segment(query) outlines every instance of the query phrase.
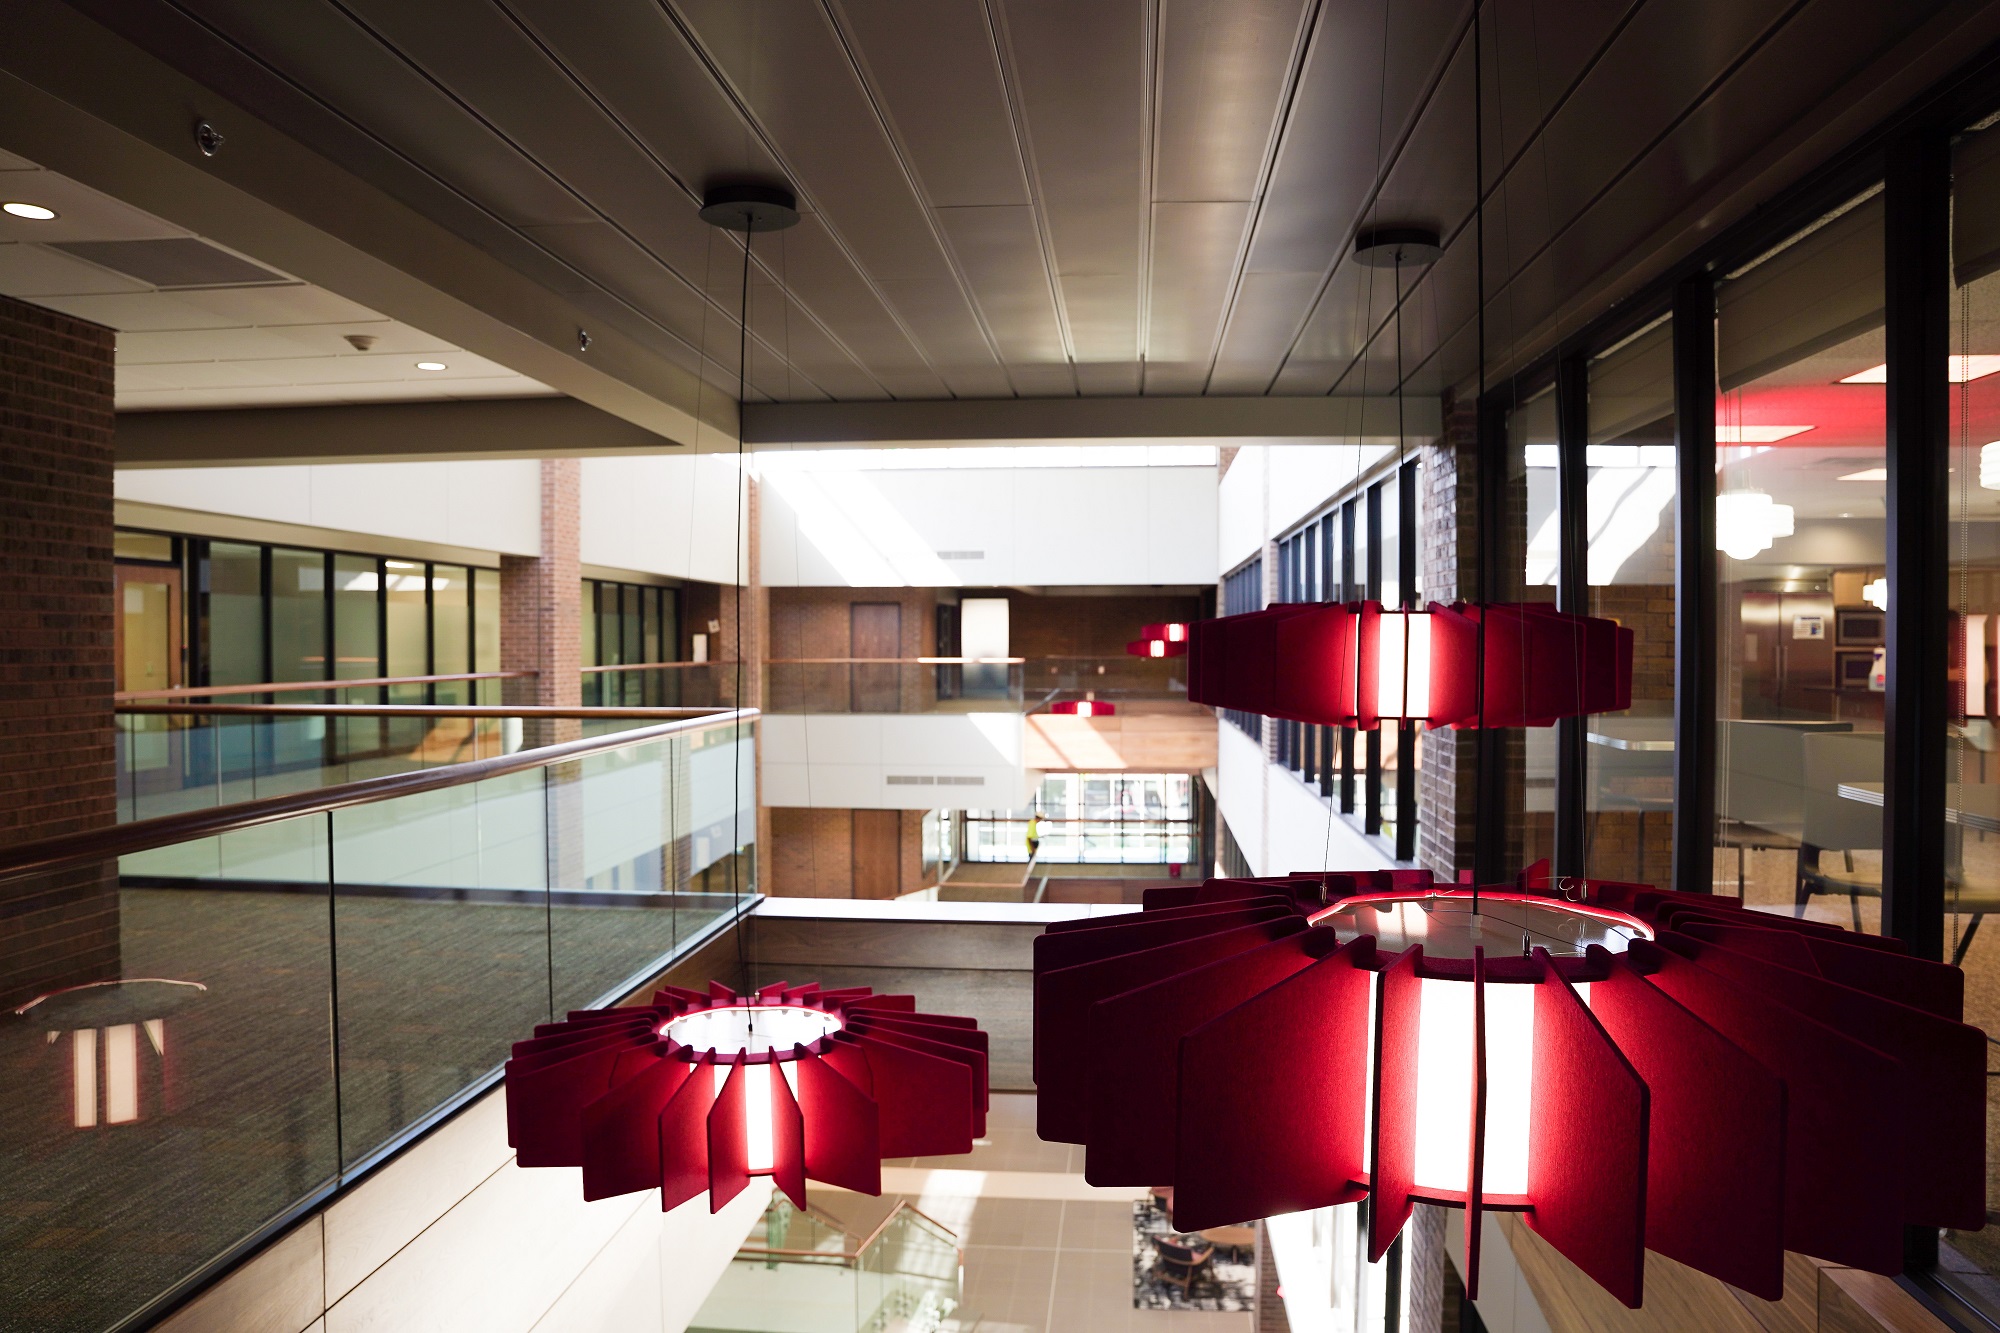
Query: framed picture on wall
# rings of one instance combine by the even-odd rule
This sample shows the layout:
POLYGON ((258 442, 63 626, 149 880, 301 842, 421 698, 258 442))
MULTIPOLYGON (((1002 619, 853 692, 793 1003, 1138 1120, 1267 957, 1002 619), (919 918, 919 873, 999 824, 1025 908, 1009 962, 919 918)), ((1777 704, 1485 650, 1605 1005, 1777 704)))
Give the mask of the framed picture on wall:
POLYGON ((1837 689, 1865 691, 1870 688, 1870 677, 1874 656, 1873 648, 1837 650, 1834 655, 1835 685, 1837 689))
POLYGON ((1873 607, 1836 608, 1835 617, 1835 643, 1837 647, 1870 648, 1885 643, 1886 613, 1873 607))

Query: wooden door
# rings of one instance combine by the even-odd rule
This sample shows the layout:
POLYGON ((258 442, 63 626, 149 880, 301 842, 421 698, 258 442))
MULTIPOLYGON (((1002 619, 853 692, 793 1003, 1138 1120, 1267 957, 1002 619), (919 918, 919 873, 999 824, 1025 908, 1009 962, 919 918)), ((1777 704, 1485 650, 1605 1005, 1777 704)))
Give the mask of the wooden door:
POLYGON ((852 842, 851 865, 854 898, 887 899, 896 897, 899 891, 899 846, 900 812, 895 810, 854 809, 852 813, 852 842))
MULTIPOLYGON (((901 624, 902 608, 899 603, 875 603, 857 602, 850 604, 850 657, 857 659, 895 659, 901 656, 901 624)), ((854 664, 851 669, 850 710, 856 713, 894 713, 900 708, 900 667, 891 662, 880 666, 854 664)))
POLYGON ((120 692, 171 689, 182 686, 181 575, 178 569, 153 565, 123 564, 116 566, 115 689, 120 692))

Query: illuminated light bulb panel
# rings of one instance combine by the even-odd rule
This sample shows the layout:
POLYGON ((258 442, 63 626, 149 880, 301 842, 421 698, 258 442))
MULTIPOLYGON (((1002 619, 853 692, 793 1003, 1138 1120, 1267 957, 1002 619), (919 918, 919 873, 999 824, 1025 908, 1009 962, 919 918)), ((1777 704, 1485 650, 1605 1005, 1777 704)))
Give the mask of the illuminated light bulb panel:
POLYGON ((1785 1250, 1889 1275, 1901 1270, 1905 1226, 1977 1229, 1984 1224, 1986 1037, 1963 1021, 1964 976, 1955 967, 1909 956, 1898 941, 1743 908, 1735 900, 1598 881, 1564 881, 1557 897, 1543 864, 1501 889, 1434 881, 1426 870, 1219 880, 1147 891, 1138 915, 1054 925, 1035 941, 1034 1055, 1040 1137, 1086 1146, 1085 1177, 1101 1187, 1172 1186, 1172 1225, 1183 1232, 1368 1199, 1369 1258, 1379 1261, 1419 1201, 1464 1209, 1467 1292, 1477 1294, 1482 1213, 1510 1210, 1591 1278, 1631 1308, 1641 1305, 1646 1248, 1773 1301, 1782 1298, 1785 1250))
POLYGON ((756 1176, 766 1176, 802 1209, 807 1179, 865 1194, 880 1195, 882 1159, 968 1153, 986 1128, 988 1038, 970 1018, 917 1013, 911 996, 777 984, 743 997, 715 982, 706 993, 667 986, 648 1005, 572 1012, 565 1021, 537 1026, 533 1039, 516 1043, 504 1070, 509 1142, 520 1166, 580 1166, 586 1200, 658 1188, 664 1210, 706 1193, 717 1212, 756 1176))
MULTIPOLYGON (((1129 655, 1150 658, 1164 658, 1184 656, 1188 651, 1188 643, 1185 637, 1178 639, 1171 639, 1163 637, 1145 637, 1140 639, 1128 642, 1126 650, 1129 655)), ((1167 628, 1159 626, 1149 626, 1148 629, 1167 628)))
POLYGON ((1375 601, 1286 604, 1190 625, 1188 697, 1190 701, 1306 723, 1373 730, 1386 721, 1415 721, 1457 728, 1542 726, 1566 717, 1630 708, 1634 632, 1610 619, 1565 614, 1543 604, 1431 603, 1423 610, 1387 610, 1375 601))
POLYGON ((1093 700, 1065 700, 1051 704, 1047 711, 1051 714, 1086 717, 1115 716, 1117 711, 1116 705, 1110 702, 1093 700))

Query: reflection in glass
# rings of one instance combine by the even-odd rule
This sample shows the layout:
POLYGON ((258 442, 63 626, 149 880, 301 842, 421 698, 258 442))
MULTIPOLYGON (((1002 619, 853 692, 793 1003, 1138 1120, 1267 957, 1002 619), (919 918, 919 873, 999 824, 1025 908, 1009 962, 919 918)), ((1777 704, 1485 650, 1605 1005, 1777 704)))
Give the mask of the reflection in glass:
POLYGON ((266 626, 264 616, 262 547, 226 542, 210 542, 207 551, 203 585, 208 679, 200 683, 215 685, 260 683, 270 679, 265 670, 266 626))
MULTIPOLYGON (((1505 430, 1501 559, 1494 581, 1498 601, 1555 604, 1560 552, 1557 410, 1554 390, 1550 388, 1534 393, 1509 411, 1505 430)), ((1553 855, 1556 755, 1554 728, 1497 728, 1489 742, 1497 748, 1504 778, 1506 838, 1502 863, 1509 874, 1553 855)))
POLYGON ((1673 383, 1672 324, 1664 319, 1591 360, 1588 366, 1586 569, 1586 614, 1615 620, 1635 632, 1632 707, 1628 712, 1585 719, 1584 867, 1590 877, 1665 885, 1669 876, 1672 832, 1675 604, 1676 458, 1673 383))
MULTIPOLYGON (((1944 946, 1966 971, 1966 1021, 1993 1033, 2000 1028, 2000 922, 1985 922, 1986 912, 2000 912, 2000 700, 1996 696, 1996 646, 2000 646, 2000 373, 2000 280, 2000 132, 1988 129, 1962 137, 1954 162, 1953 261, 1956 286, 1952 307, 1951 415, 1948 549, 1951 566, 1948 590, 1954 685, 1946 754, 1947 812, 1937 832, 1946 847, 1944 946)), ((1991 1226, 1979 1233, 1946 1232, 1939 1274, 1993 1318, 2000 1313, 2000 1238, 1991 1226)), ((1988 1216, 2000 1202, 2000 1155, 1988 1152, 1988 1216)), ((1989 1125, 2000 1127, 2000 1080, 1989 1080, 1989 1125)))
POLYGON ((1873 931, 1880 927, 1883 688, 1877 666, 1886 626, 1869 590, 1885 573, 1884 384, 1873 372, 1883 364, 1882 200, 1864 196, 1718 285, 1717 540, 1720 573, 1715 887, 1754 907, 1806 914, 1873 931))

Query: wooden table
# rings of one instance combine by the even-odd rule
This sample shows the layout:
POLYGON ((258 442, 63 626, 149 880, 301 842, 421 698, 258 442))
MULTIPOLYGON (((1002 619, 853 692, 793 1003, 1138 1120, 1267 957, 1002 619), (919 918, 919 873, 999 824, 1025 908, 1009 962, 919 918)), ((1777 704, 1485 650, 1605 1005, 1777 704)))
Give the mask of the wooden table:
MULTIPOLYGON (((2000 834, 2000 784, 1954 784, 1946 784, 1946 821, 1980 832, 2000 834)), ((1839 783, 1836 793, 1843 798, 1879 808, 1884 805, 1885 784, 1880 782, 1839 783)))

